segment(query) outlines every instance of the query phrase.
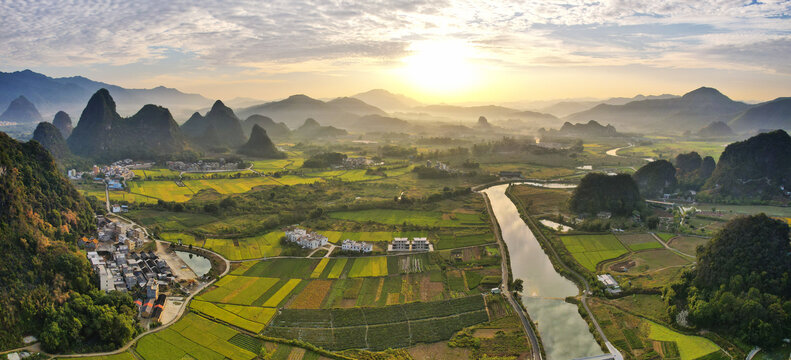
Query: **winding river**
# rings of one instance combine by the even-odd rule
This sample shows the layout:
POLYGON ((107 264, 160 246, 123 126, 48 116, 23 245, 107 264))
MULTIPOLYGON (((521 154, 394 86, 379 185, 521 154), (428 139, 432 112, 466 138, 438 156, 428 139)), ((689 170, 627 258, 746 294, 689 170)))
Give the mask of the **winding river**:
POLYGON ((565 360, 600 355, 602 351, 589 330, 588 325, 579 314, 576 305, 567 303, 563 300, 569 296, 576 296, 579 292, 576 285, 556 272, 548 257, 529 228, 521 218, 516 207, 505 194, 508 184, 491 187, 483 191, 489 197, 493 211, 502 231, 502 237, 508 247, 513 277, 524 280, 522 300, 532 320, 537 323, 538 330, 548 358, 565 360))

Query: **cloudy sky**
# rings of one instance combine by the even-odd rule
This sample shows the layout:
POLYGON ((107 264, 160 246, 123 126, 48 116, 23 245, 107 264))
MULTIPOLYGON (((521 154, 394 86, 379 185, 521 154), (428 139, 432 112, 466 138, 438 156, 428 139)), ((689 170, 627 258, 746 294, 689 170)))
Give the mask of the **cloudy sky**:
POLYGON ((464 102, 501 102, 563 98, 625 96, 641 94, 682 93, 704 85, 716 87, 735 99, 764 100, 791 94, 791 1, 685 0, 611 0, 479 1, 457 0, 335 1, 331 0, 257 1, 201 1, 163 0, 110 1, 0 0, 0 71, 15 71, 27 68, 53 76, 82 76, 127 87, 169 86, 215 98, 251 97, 261 99, 278 99, 297 92, 316 97, 344 96, 374 88, 383 88, 429 101, 464 102))

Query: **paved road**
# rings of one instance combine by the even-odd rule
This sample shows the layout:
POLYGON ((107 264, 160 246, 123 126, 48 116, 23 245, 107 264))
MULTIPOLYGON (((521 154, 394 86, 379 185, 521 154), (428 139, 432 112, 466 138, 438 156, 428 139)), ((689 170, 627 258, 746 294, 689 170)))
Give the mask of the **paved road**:
POLYGON ((509 288, 508 279, 508 275, 507 252, 501 234, 499 224, 496 219, 488 197, 485 193, 481 193, 486 203, 488 213, 494 227, 494 233, 500 248, 501 257, 502 285, 502 291, 506 298, 519 316, 531 344, 532 356, 532 360, 541 360, 542 358, 538 336, 536 334, 530 321, 525 314, 523 309, 515 299, 509 288))

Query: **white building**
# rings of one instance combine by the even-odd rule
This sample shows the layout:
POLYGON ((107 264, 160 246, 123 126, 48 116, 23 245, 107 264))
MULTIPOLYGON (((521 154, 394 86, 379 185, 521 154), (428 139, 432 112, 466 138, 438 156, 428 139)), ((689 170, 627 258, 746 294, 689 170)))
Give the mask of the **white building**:
POLYGON ((328 238, 320 234, 313 232, 307 232, 305 229, 295 228, 293 229, 285 230, 286 238, 289 242, 295 243, 304 248, 314 249, 328 244, 328 238))
POLYGON ((433 245, 428 241, 426 237, 414 237, 410 242, 408 238, 395 238, 388 246, 388 251, 433 251, 433 245))
POLYGON ((347 239, 342 242, 341 247, 343 251, 354 251, 367 253, 372 252, 373 246, 372 244, 364 242, 359 242, 347 239))
POLYGON ((390 250, 393 251, 409 251, 410 249, 410 243, 408 239, 409 238, 394 238, 393 242, 391 243, 390 250))
POLYGON ((607 287, 606 291, 612 294, 617 294, 621 292, 621 289, 616 280, 609 274, 604 274, 602 275, 597 275, 597 279, 607 287))
POLYGON ((422 237, 420 238, 413 238, 411 251, 429 251, 430 247, 430 245, 426 237, 422 237))

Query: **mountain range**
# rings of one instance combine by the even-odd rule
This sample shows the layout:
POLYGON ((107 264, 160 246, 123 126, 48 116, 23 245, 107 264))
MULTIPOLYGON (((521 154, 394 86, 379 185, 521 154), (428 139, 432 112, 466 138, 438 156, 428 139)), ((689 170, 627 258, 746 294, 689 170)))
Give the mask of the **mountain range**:
POLYGON ((145 105, 155 103, 180 112, 184 109, 194 109, 204 107, 211 103, 209 99, 197 94, 187 94, 175 89, 162 86, 149 89, 131 89, 96 81, 80 76, 54 78, 28 70, 12 72, 0 72, 0 108, 22 95, 35 105, 41 112, 50 116, 58 111, 62 110, 68 113, 78 113, 93 94, 100 89, 107 89, 116 101, 120 112, 130 114, 145 105))
POLYGON ((25 96, 20 95, 10 103, 6 110, 0 115, 0 121, 22 124, 29 123, 37 123, 42 121, 43 119, 41 115, 34 104, 29 101, 25 96))
POLYGON ((217 100, 214 104, 209 112, 203 117, 198 112, 194 113, 190 119, 180 127, 184 135, 193 139, 202 139, 202 145, 210 147, 235 147, 244 143, 246 139, 241 122, 232 109, 228 108, 222 101, 217 100))

